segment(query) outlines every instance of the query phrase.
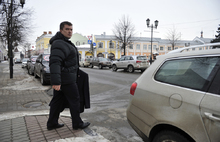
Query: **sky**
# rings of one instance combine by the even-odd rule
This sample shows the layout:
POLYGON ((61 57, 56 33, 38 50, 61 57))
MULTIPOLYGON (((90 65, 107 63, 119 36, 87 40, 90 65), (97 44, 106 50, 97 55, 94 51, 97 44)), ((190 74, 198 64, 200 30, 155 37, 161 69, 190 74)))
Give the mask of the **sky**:
POLYGON ((73 33, 79 33, 84 36, 95 35, 100 35, 105 32, 108 35, 113 35, 114 24, 117 24, 123 15, 128 16, 135 27, 136 36, 145 37, 151 37, 151 29, 146 27, 146 19, 150 18, 150 24, 154 25, 154 21, 158 19, 159 23, 157 29, 154 29, 153 37, 156 37, 166 39, 169 30, 176 29, 177 32, 181 34, 181 40, 193 40, 196 36, 201 37, 201 31, 203 31, 203 38, 215 38, 220 22, 220 0, 148 0, 26 0, 26 3, 23 9, 28 8, 33 10, 32 20, 33 30, 30 38, 30 42, 35 43, 36 39, 43 34, 44 31, 51 31, 54 35, 59 29, 59 24, 63 21, 70 21, 73 25, 73 33))

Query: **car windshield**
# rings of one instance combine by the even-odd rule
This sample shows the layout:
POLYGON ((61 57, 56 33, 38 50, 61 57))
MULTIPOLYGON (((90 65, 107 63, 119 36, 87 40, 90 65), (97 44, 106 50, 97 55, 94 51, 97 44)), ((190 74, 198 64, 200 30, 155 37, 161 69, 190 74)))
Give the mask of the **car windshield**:
POLYGON ((43 58, 43 62, 49 62, 49 59, 50 55, 44 55, 43 58))
POLYGON ((37 57, 36 59, 36 57, 31 59, 32 62, 36 62, 37 57))
POLYGON ((23 59, 22 62, 27 62, 28 59, 23 59))

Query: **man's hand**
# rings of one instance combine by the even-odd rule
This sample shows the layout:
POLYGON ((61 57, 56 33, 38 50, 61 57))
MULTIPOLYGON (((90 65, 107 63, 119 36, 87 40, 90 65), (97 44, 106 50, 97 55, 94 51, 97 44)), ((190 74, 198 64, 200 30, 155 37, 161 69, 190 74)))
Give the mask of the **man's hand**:
POLYGON ((57 91, 61 91, 60 90, 61 85, 54 85, 51 87, 57 91))

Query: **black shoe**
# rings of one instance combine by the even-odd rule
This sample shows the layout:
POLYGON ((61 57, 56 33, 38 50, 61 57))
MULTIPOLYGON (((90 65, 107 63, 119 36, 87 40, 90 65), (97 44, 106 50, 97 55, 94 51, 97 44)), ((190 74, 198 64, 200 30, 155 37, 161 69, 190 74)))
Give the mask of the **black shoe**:
POLYGON ((88 122, 83 123, 85 122, 82 123, 77 126, 78 127, 73 127, 74 130, 81 129, 83 129, 89 126, 91 124, 88 122))
POLYGON ((56 125, 51 127, 47 127, 48 131, 49 130, 60 128, 64 126, 64 124, 59 124, 59 123, 56 125))

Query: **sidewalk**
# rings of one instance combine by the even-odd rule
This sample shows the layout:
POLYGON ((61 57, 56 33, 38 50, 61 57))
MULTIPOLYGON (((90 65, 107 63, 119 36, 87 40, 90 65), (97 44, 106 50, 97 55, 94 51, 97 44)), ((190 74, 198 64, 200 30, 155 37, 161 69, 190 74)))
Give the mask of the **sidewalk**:
POLYGON ((49 107, 48 105, 52 97, 50 92, 47 91, 50 90, 50 86, 41 86, 40 83, 36 83, 37 79, 34 79, 34 77, 27 74, 26 69, 22 69, 20 64, 16 64, 12 67, 14 68, 13 79, 9 79, 9 69, 8 62, 2 62, 0 65, 0 129, 0 141, 3 142, 48 142, 52 141, 59 142, 72 142, 70 141, 79 142, 88 142, 92 141, 101 142, 110 142, 100 135, 91 130, 89 127, 85 129, 81 130, 72 130, 71 118, 68 110, 64 111, 61 115, 59 121, 65 124, 65 126, 61 128, 48 131, 46 125, 48 118, 49 107))

